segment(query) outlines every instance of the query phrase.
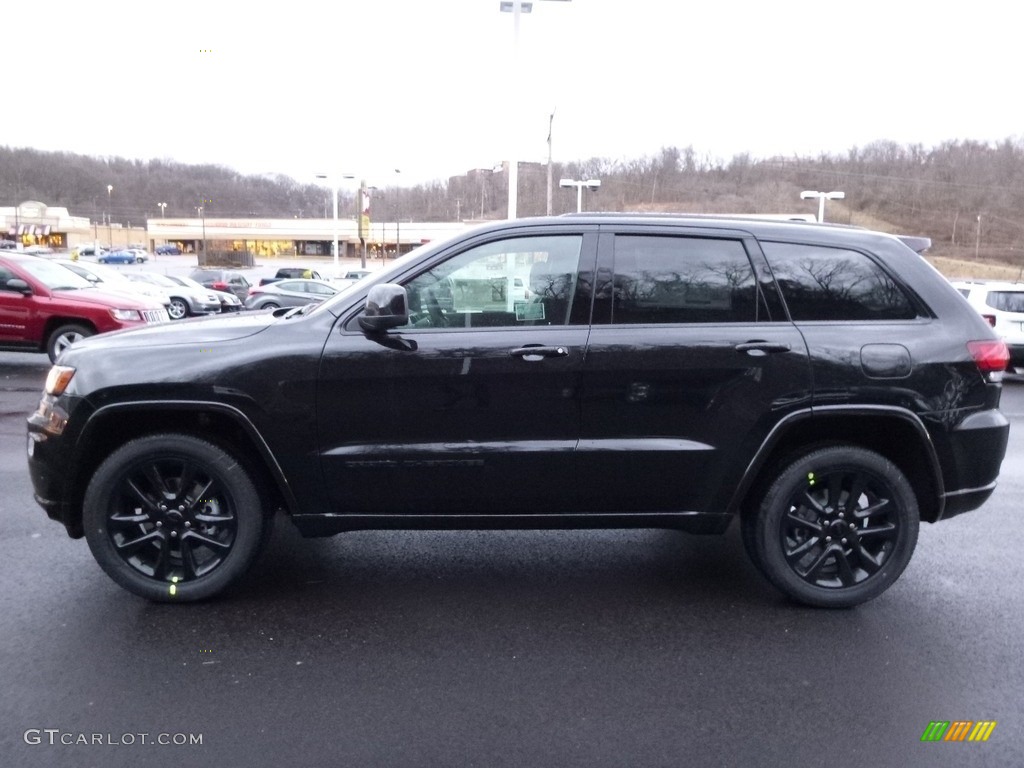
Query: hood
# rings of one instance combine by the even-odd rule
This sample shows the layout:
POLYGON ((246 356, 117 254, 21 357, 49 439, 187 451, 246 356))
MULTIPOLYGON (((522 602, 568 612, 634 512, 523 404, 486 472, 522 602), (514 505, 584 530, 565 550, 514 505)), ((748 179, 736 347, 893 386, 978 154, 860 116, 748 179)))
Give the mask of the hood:
POLYGON ((271 312, 254 312, 208 316, 139 327, 95 335, 76 342, 68 354, 84 351, 115 347, 122 349, 130 347, 153 347, 177 345, 199 345, 238 340, 257 334, 278 321, 271 312))
POLYGON ((50 293, 53 299, 64 301, 90 303, 99 306, 123 309, 159 309, 164 306, 161 300, 140 295, 133 295, 117 290, 108 290, 100 288, 89 287, 85 288, 66 290, 55 289, 50 293))

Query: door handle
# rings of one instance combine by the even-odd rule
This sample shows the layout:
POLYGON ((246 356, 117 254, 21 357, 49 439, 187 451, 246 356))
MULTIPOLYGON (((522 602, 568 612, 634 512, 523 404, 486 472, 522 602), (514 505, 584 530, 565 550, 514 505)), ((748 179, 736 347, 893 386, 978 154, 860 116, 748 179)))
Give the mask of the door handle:
POLYGON ((537 345, 515 348, 509 351, 510 356, 523 358, 524 360, 533 361, 541 360, 545 358, 556 357, 564 357, 568 355, 568 348, 563 346, 546 346, 537 345))
POLYGON ((736 352, 746 353, 752 356, 763 356, 767 354, 787 352, 791 351, 791 345, 783 343, 776 343, 764 341, 752 341, 735 345, 736 352))

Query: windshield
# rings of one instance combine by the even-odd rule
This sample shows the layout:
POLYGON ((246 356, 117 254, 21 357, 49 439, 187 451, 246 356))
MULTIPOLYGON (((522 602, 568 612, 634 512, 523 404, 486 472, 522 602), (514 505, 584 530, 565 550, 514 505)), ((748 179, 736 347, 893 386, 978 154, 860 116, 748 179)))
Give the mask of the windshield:
POLYGON ((110 268, 103 265, 95 265, 91 264, 87 266, 80 263, 72 265, 61 265, 92 282, 100 282, 112 285, 130 285, 131 281, 115 269, 110 268))
POLYGON ((131 280, 141 281, 164 287, 169 287, 173 288, 176 284, 168 278, 162 275, 155 273, 133 273, 125 275, 131 280))
POLYGON ((191 278, 179 276, 168 275, 167 278, 180 285, 196 289, 204 290, 204 291, 208 290, 207 288, 198 282, 191 278))
POLYGON ((63 266, 59 264, 40 259, 38 262, 34 260, 19 262, 20 266, 51 290, 83 289, 92 287, 92 283, 63 266))

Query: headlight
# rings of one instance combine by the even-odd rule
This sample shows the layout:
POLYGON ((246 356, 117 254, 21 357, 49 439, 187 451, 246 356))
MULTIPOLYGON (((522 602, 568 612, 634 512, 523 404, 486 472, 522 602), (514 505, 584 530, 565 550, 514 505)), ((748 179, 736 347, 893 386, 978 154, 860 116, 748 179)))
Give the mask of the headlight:
POLYGON ((63 394, 75 374, 76 369, 68 366, 63 366, 55 365, 51 367, 46 379, 44 390, 47 395, 56 396, 63 394))
POLYGON ((140 314, 137 310, 125 309, 117 309, 113 308, 109 310, 111 315, 115 320, 124 321, 139 321, 142 319, 140 314))

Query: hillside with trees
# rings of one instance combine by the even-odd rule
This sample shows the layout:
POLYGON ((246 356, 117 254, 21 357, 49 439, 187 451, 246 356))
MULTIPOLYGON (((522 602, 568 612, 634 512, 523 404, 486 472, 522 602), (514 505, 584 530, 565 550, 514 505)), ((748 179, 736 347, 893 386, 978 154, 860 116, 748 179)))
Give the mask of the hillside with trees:
MULTIPOLYGON (((845 191, 845 200, 827 202, 826 220, 933 238, 932 255, 1001 261, 1024 267, 1024 144, 1019 138, 993 144, 953 140, 932 148, 879 141, 837 157, 755 159, 741 154, 727 161, 700 154, 692 148, 665 147, 655 155, 629 160, 601 158, 554 164, 553 213, 575 211, 576 190, 557 188, 558 178, 601 179, 600 190, 584 192, 585 210, 672 211, 702 213, 817 213, 817 202, 799 200, 800 190, 845 191)), ((132 160, 0 147, 0 206, 32 199, 67 208, 75 215, 137 225, 162 213, 156 203, 165 202, 167 217, 194 217, 201 204, 208 216, 321 218, 331 216, 331 190, 284 176, 246 176, 216 165, 186 165, 167 160, 132 160)), ((373 190, 374 220, 439 221, 503 218, 508 204, 505 175, 488 170, 459 173, 444 182, 373 190)), ((539 164, 524 164, 520 171, 519 215, 540 216, 546 211, 547 169, 539 164)), ((351 191, 339 199, 343 215, 355 209, 351 191)))

